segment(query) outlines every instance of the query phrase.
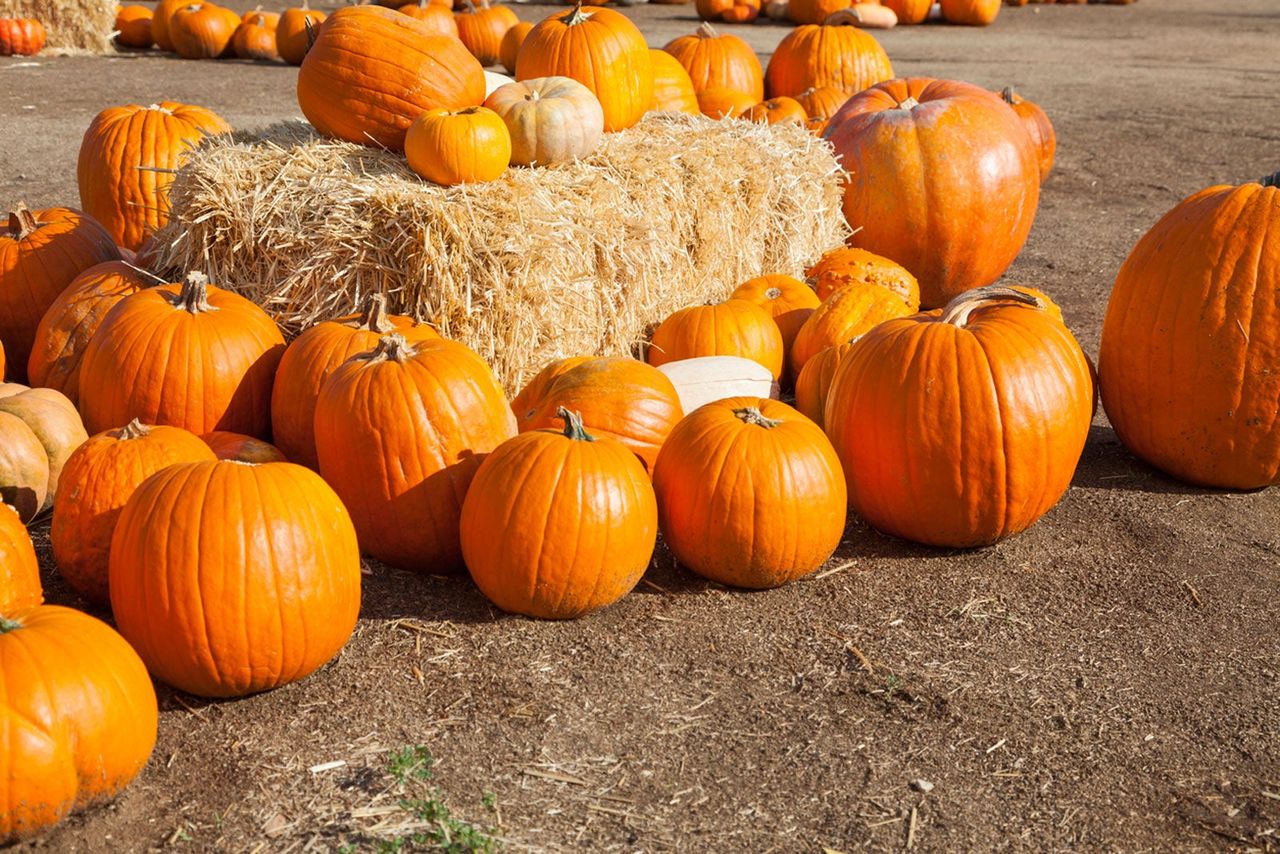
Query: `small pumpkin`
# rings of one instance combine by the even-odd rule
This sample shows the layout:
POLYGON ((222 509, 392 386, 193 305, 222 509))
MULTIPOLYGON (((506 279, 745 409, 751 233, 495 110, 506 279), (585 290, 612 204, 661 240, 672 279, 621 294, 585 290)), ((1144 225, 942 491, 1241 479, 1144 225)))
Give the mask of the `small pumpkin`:
POLYGON ((273 32, 278 25, 281 17, 281 13, 264 11, 260 5, 253 9, 245 12, 241 17, 242 21, 248 21, 258 19, 271 28, 273 32))
POLYGON ((227 55, 231 52, 231 40, 241 21, 239 16, 230 10, 208 2, 193 2, 173 10, 169 18, 168 29, 174 52, 185 59, 212 59, 227 55))
POLYGON ((40 442, 48 461, 48 475, 44 500, 40 506, 41 511, 50 507, 59 490, 61 474, 68 458, 88 437, 76 407, 63 394, 51 389, 36 388, 0 398, 0 411, 21 419, 40 442))
POLYGON ((677 360, 665 363, 657 368, 672 381, 684 412, 689 413, 708 403, 731 397, 764 397, 779 399, 780 386, 769 370, 754 360, 732 356, 709 356, 677 360))
POLYGON ((898 22, 896 13, 891 9, 876 2, 855 2, 847 8, 835 12, 828 16, 823 22, 829 25, 848 24, 865 29, 890 29, 896 26, 898 22))
POLYGON ((669 42, 663 49, 679 61, 689 74, 696 92, 700 94, 712 89, 726 89, 746 94, 754 98, 753 104, 764 100, 764 80, 763 71, 754 50, 737 35, 721 34, 709 23, 703 22, 693 34, 679 37, 669 42))
POLYGON ((117 43, 125 47, 144 49, 151 47, 153 43, 152 32, 153 11, 147 7, 139 5, 129 5, 118 8, 114 25, 117 43))
POLYGON ((460 36, 459 26, 450 5, 440 3, 429 0, 419 0, 419 2, 404 5, 399 8, 400 12, 418 20, 440 35, 447 35, 456 38, 460 36))
POLYGON ((911 25, 923 23, 927 19, 934 0, 881 0, 881 4, 895 13, 898 23, 911 25))
POLYGON ((44 26, 39 20, 32 18, 0 18, 0 56, 27 55, 37 55, 44 47, 47 35, 44 26))
POLYGON ((780 378, 784 364, 784 347, 781 332, 768 311, 746 300, 732 299, 717 304, 687 307, 672 314, 655 329, 647 353, 647 361, 656 367, 672 361, 702 356, 729 355, 753 359, 769 370, 775 380, 780 378))
POLYGON ((943 19, 949 23, 973 26, 986 26, 994 22, 997 17, 1002 4, 1000 0, 939 0, 943 19))
POLYGON ((257 438, 227 431, 214 431, 199 438, 214 452, 217 459, 257 464, 273 462, 288 462, 287 458, 276 446, 257 438))
POLYGON ((914 313, 920 306, 920 291, 918 282, 912 274, 901 265, 889 259, 860 248, 852 247, 842 247, 826 252, 805 274, 813 282, 818 298, 824 300, 837 290, 849 284, 861 283, 878 285, 897 293, 914 313))
POLYGON ((1036 104, 1021 97, 1010 87, 1005 87, 1001 93, 1001 97, 1017 114, 1031 137, 1037 152, 1041 181, 1048 177, 1052 169, 1056 152, 1056 135, 1052 123, 1043 109, 1036 104))
POLYGON ((808 118, 803 107, 794 99, 784 96, 767 100, 755 105, 742 116, 747 120, 754 122, 771 124, 786 123, 805 124, 808 118))
POLYGON ((793 23, 801 25, 810 25, 821 24, 825 21, 834 13, 849 8, 853 0, 789 0, 788 9, 788 17, 793 23))
POLYGON ((177 9, 191 4, 193 0, 160 0, 153 11, 152 26, 152 33, 155 44, 160 50, 173 52, 174 47, 169 31, 170 18, 177 9))
POLYGON ((467 0, 465 7, 462 11, 454 13, 459 39, 484 67, 495 65, 500 61, 502 40, 510 29, 519 23, 519 19, 509 6, 501 5, 490 5, 489 0, 467 0))
POLYGON ((404 145, 409 165, 421 177, 444 186, 496 180, 506 171, 512 159, 512 138, 503 119, 491 109, 481 106, 464 108, 456 111, 440 109, 426 111, 410 126, 404 145))
POLYGON ((267 14, 259 12, 247 15, 238 26, 233 35, 231 44, 234 54, 240 58, 258 61, 272 61, 280 59, 276 44, 276 31, 279 21, 268 18, 267 14))
POLYGON ((755 95, 728 88, 711 88, 697 93, 697 100, 700 110, 704 116, 716 120, 741 118, 755 106, 755 95))
POLYGON ((326 18, 325 12, 310 9, 305 0, 301 7, 288 8, 282 12, 276 31, 277 50, 283 60, 291 65, 300 66, 314 39, 317 31, 326 18))
POLYGON ((511 142, 510 163, 522 166, 549 166, 572 162, 586 157, 595 150, 603 133, 603 112, 598 100, 590 90, 573 79, 564 77, 531 78, 500 87, 487 98, 484 106, 499 115, 509 131, 511 142))
POLYGON ((698 98, 687 71, 675 58, 663 50, 650 49, 654 78, 654 98, 652 109, 656 111, 680 112, 692 115, 701 115, 698 98))
POLYGON ((806 124, 810 131, 820 136, 829 124, 830 120, 850 96, 845 90, 834 86, 812 87, 793 96, 805 111, 808 120, 806 124))
POLYGON ((533 27, 533 23, 525 21, 519 21, 506 31, 499 48, 499 60, 509 75, 514 75, 516 71, 516 66, 519 50, 533 27))
POLYGON ((813 421, 820 427, 824 426, 826 401, 828 397, 831 383, 839 366, 861 337, 859 336, 848 341, 827 347, 810 357, 798 374, 795 383, 795 404, 798 411, 813 421))
POLYGON ((695 7, 697 14, 702 20, 729 23, 748 23, 755 20, 761 12, 761 0, 696 0, 695 7))
POLYGON ((862 335, 884 321, 909 316, 914 312, 897 294, 885 288, 873 284, 853 283, 841 288, 829 296, 806 320, 797 333, 789 355, 793 376, 798 376, 810 359, 826 348, 845 342, 862 335))
POLYGON ((877 83, 894 78, 893 69, 887 54, 872 35, 846 22, 838 24, 807 24, 796 27, 781 40, 770 58, 765 74, 765 83, 769 97, 794 96, 812 88, 835 87, 851 95, 877 83))
POLYGON ((0 502, 0 616, 40 605, 43 601, 43 593, 40 579, 38 562, 32 541, 24 523, 13 508, 0 502))
POLYGON ((771 274, 750 279, 737 287, 731 294, 731 298, 749 301, 766 309, 774 319, 782 336, 785 353, 790 353, 795 338, 800 328, 821 302, 814 290, 806 283, 789 276, 778 274, 771 274))

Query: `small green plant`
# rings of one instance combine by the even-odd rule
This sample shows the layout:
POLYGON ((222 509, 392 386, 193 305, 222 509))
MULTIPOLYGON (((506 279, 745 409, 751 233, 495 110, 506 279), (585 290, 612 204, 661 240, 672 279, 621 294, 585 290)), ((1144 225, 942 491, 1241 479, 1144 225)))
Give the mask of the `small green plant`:
MULTIPOLYGON (((447 854, 488 854, 497 850, 500 844, 492 829, 483 829, 463 819, 453 816, 441 790, 426 783, 432 779, 433 757, 428 748, 419 745, 404 748, 392 754, 386 770, 400 791, 399 806, 424 827, 411 834, 379 842, 376 850, 381 854, 394 854, 407 851, 435 851, 447 854)), ((491 812, 496 809, 496 796, 486 792, 481 800, 491 812)))
POLYGON ((392 754, 388 767, 388 772, 400 786, 404 786, 411 779, 426 781, 431 778, 431 771, 434 759, 429 749, 420 745, 405 748, 392 754))

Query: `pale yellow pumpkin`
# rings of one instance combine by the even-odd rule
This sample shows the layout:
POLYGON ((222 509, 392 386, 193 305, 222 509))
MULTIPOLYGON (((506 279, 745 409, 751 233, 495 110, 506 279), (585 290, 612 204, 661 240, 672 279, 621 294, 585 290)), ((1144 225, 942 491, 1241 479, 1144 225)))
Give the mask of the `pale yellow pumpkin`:
POLYGON ((604 117, 600 102, 591 90, 574 79, 557 75, 510 83, 500 87, 488 96, 484 105, 499 115, 509 130, 512 143, 511 164, 526 166, 544 166, 570 162, 588 156, 597 146, 603 133, 604 117))

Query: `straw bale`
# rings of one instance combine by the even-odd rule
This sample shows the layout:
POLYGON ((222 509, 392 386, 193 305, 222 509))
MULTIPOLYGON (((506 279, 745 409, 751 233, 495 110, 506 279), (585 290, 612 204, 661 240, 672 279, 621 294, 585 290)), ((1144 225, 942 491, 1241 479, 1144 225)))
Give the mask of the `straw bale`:
POLYGON ((34 18, 40 21, 46 30, 47 38, 45 52, 55 54, 78 53, 114 53, 112 42, 115 19, 115 0, 0 0, 0 18, 34 18))
POLYGON ((653 113, 631 130, 606 135, 599 149, 585 161, 556 168, 512 169, 499 181, 444 189, 416 178, 399 155, 318 137, 304 122, 285 122, 256 133, 210 139, 190 157, 170 188, 171 222, 158 237, 162 264, 172 270, 204 269, 216 283, 243 293, 266 308, 290 334, 317 320, 352 312, 371 290, 386 293, 391 309, 435 322, 443 334, 466 343, 487 359, 510 391, 549 361, 568 355, 633 353, 651 326, 679 307, 723 298, 738 282, 766 272, 795 274, 849 234, 841 213, 841 173, 829 146, 796 126, 772 126, 653 113))

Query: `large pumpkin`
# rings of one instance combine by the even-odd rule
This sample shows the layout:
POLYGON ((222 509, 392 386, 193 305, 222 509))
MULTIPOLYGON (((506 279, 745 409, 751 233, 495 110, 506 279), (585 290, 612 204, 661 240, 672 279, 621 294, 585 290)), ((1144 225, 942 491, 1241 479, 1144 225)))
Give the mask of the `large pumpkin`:
POLYGON ((203 1, 189 3, 174 10, 169 18, 168 31, 174 52, 186 59, 214 59, 231 53, 231 41, 241 22, 240 16, 234 12, 212 3, 203 1))
POLYGON ((80 401, 86 424, 93 433, 124 425, 136 418, 145 423, 178 426, 200 435, 216 430, 228 430, 261 437, 270 436, 270 402, 274 372, 284 350, 284 339, 273 321, 261 308, 239 295, 207 284, 205 276, 192 272, 183 283, 147 289, 124 299, 111 310, 86 348, 81 370, 80 401))
POLYGON ((693 34, 679 37, 669 42, 663 49, 681 63, 691 78, 695 92, 701 93, 713 89, 728 89, 752 96, 757 103, 764 99, 764 76, 759 60, 751 47, 736 35, 720 33, 708 23, 702 23, 693 34))
POLYGON ((577 415, 561 408, 564 430, 539 430, 522 434, 499 446, 479 467, 465 500, 460 521, 461 541, 467 567, 478 588, 501 609, 546 619, 574 618, 615 602, 633 589, 649 564, 656 543, 657 510, 653 488, 644 469, 628 448, 610 438, 588 434, 577 415))
POLYGON ((841 363, 830 386, 824 425, 843 463, 853 510, 883 532, 931 545, 962 548, 989 544, 1027 528, 1056 503, 1070 484, 1091 422, 1092 381, 1087 360, 1067 328, 1043 309, 1037 297, 991 285, 955 297, 944 310, 887 321, 864 336, 841 363))
POLYGON ((33 544, 24 523, 12 507, 0 501, 0 616, 42 604, 43 596, 38 563, 33 544))
POLYGON ((109 602, 108 575, 110 545, 118 517, 133 492, 146 478, 171 465, 187 462, 212 461, 215 457, 213 451, 195 435, 179 428, 164 426, 146 426, 135 420, 122 428, 101 433, 90 438, 73 453, 64 467, 60 491, 54 501, 50 539, 58 571, 71 587, 84 598, 98 605, 109 602))
POLYGON ((19 381, 24 379, 36 329, 46 311, 80 273, 98 263, 120 260, 120 254, 110 235, 94 220, 78 211, 62 208, 30 210, 20 205, 9 213, 7 225, 0 228, 0 315, 0 345, 4 349, 10 376, 19 381))
POLYGON ((393 10, 367 6, 343 7, 328 18, 302 63, 297 82, 298 103, 305 116, 321 134, 352 142, 403 150, 407 129, 421 114, 434 109, 460 109, 481 104, 486 94, 483 68, 458 39, 440 35, 425 24, 393 10))
POLYGON ((447 573, 463 569, 457 527, 463 499, 481 457, 515 434, 515 420, 490 366, 465 346, 442 338, 410 343, 394 332, 382 338, 374 350, 351 357, 325 380, 315 408, 315 438, 320 470, 350 510, 363 548, 371 555, 394 566, 425 573, 447 573))
POLYGON ((775 379, 781 378, 785 358, 783 337, 769 312, 754 303, 739 299, 731 299, 718 304, 687 307, 672 314, 655 329, 647 353, 647 361, 656 367, 672 361, 705 356, 728 355, 752 359, 768 369, 775 379))
POLYGON ((811 88, 831 86, 852 94, 893 77, 893 71, 889 58, 875 38, 859 28, 846 24, 807 24, 795 28, 780 41, 770 58, 765 75, 766 88, 770 97, 798 95, 811 88))
POLYGON ((1218 488, 1251 489, 1280 483, 1280 362, 1280 173, 1256 183, 1211 186, 1183 200, 1156 223, 1137 243, 1121 268, 1112 289, 1102 330, 1099 364, 1102 403, 1119 438, 1134 454, 1181 480, 1218 488))
POLYGON ((77 166, 77 178, 82 208, 104 225, 117 244, 137 251, 149 234, 168 222, 168 188, 176 170, 206 135, 231 132, 230 126, 216 114, 201 107, 172 102, 163 102, 145 107, 134 105, 108 108, 95 117, 82 139, 77 166))
POLYGON ((652 48, 650 52, 654 76, 654 97, 652 109, 659 111, 680 112, 692 115, 700 115, 697 94, 693 87, 691 78, 683 65, 666 51, 652 48))
POLYGON ((603 108, 605 131, 618 131, 636 124, 653 103, 653 71, 647 44, 639 29, 624 14, 605 8, 583 8, 579 6, 569 12, 553 15, 535 26, 526 37, 517 57, 516 80, 555 76, 571 77, 591 89, 603 108))
POLYGON ((832 121, 826 134, 848 173, 842 210, 855 231, 848 242, 903 264, 919 281, 922 306, 933 309, 964 290, 989 284, 1003 274, 1022 248, 1035 216, 1039 195, 1039 166, 1031 142, 1017 115, 997 95, 967 83, 913 77, 883 82, 851 98, 832 121))
POLYGON ((894 261, 860 248, 842 247, 826 253, 806 271, 807 277, 812 281, 818 297, 824 300, 836 291, 850 284, 873 284, 892 290, 902 298, 913 312, 919 309, 920 301, 920 290, 918 281, 909 271, 894 261))
POLYGON ((546 166, 567 163, 586 157, 594 151, 603 133, 603 112, 599 101, 591 91, 574 79, 563 77, 529 79, 501 86, 486 98, 485 106, 499 115, 507 126, 512 142, 511 163, 524 166, 546 166))
POLYGON ((710 403, 693 412, 674 429, 658 458, 654 475, 663 539, 678 561, 695 572, 720 583, 749 588, 772 588, 811 573, 829 558, 839 544, 845 528, 847 495, 839 458, 820 428, 788 405, 771 399, 737 397, 710 403))
POLYGON ((142 662, 129 644, 106 624, 79 611, 57 606, 43 606, 0 614, 0 780, 0 846, 42 835, 73 811, 108 800, 123 790, 147 764, 157 738, 158 710, 154 689, 142 662))
POLYGON ((495 65, 500 62, 502 41, 508 30, 519 23, 519 19, 509 6, 501 5, 492 5, 486 0, 481 0, 477 3, 467 0, 465 8, 454 14, 459 39, 484 67, 495 65))
POLYGON ((53 389, 36 388, 0 398, 0 412, 20 418, 37 438, 45 452, 48 464, 48 478, 41 510, 49 508, 58 492, 61 474, 67 459, 88 437, 78 412, 70 400, 53 389))
POLYGON ((316 33, 326 17, 325 13, 310 9, 305 0, 302 6, 286 9, 282 13, 276 29, 276 38, 277 50, 282 58, 291 65, 297 66, 301 65, 314 39, 316 33))
POLYGON ((249 464, 219 461, 176 464, 150 477, 137 488, 119 516, 110 549, 110 597, 117 626, 156 677, 191 694, 214 697, 240 696, 273 688, 305 677, 339 653, 354 629, 360 605, 360 556, 353 524, 338 497, 313 471, 290 463, 249 464))
POLYGON ((1056 134, 1052 124, 1044 110, 1035 103, 1022 98, 1010 87, 1005 87, 1001 93, 1001 97, 1017 114, 1031 137, 1037 153, 1041 181, 1048 177, 1052 169, 1056 152, 1056 134))
POLYGON ((798 331, 789 354, 789 364, 794 376, 798 376, 809 359, 825 349, 848 341, 864 334, 886 320, 904 317, 913 313, 913 309, 894 292, 874 284, 854 283, 841 288, 832 294, 807 318, 798 331))

